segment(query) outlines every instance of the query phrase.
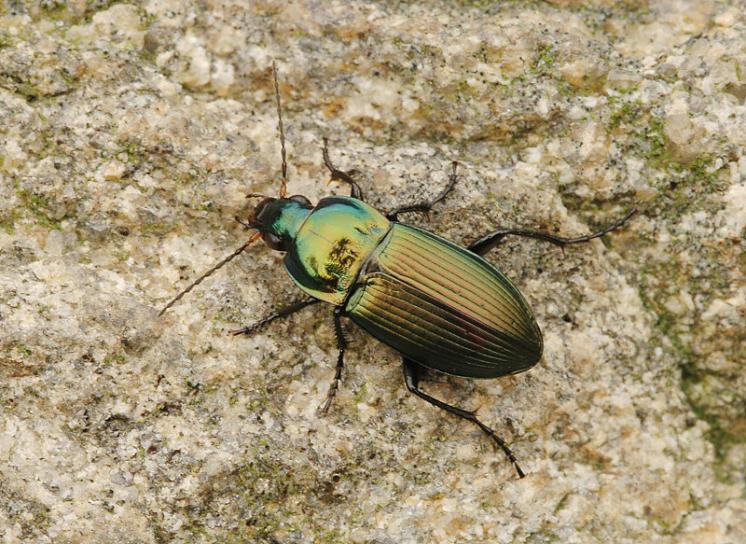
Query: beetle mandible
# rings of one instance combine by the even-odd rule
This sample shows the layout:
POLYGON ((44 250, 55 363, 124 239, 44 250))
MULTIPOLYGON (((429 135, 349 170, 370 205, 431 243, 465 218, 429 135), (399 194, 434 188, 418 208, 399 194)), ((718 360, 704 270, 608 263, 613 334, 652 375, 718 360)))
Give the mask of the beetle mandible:
POLYGON ((401 206, 384 214, 364 202, 363 193, 351 174, 337 169, 330 160, 326 138, 323 147, 323 160, 333 179, 350 185, 350 196, 323 197, 315 207, 302 195, 287 196, 287 165, 281 103, 275 62, 272 67, 281 149, 282 178, 278 198, 264 197, 242 224, 255 231, 246 242, 175 296, 160 312, 159 316, 206 278, 229 262, 260 238, 272 249, 283 252, 287 272, 306 297, 232 334, 250 334, 277 319, 286 317, 308 306, 322 301, 332 304, 338 355, 334 376, 320 411, 326 413, 339 387, 347 345, 341 321, 344 316, 402 355, 405 384, 409 391, 438 408, 475 424, 505 453, 521 479, 525 475, 507 444, 496 432, 476 417, 476 413, 453 406, 424 392, 418 384, 424 367, 466 378, 496 378, 529 370, 541 359, 543 348, 542 333, 523 295, 500 270, 482 257, 510 234, 542 240, 559 246, 587 242, 620 227, 636 212, 635 208, 603 230, 571 239, 540 231, 508 228, 496 229, 464 248, 428 231, 399 222, 399 215, 408 212, 426 212, 446 198, 456 182, 457 162, 453 162, 448 185, 434 200, 401 206))

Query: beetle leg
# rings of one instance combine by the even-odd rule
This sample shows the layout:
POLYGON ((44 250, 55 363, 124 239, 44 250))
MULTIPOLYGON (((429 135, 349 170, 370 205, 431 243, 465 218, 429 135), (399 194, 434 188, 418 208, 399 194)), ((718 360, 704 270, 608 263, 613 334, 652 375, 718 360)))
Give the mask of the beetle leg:
POLYGON ((464 410, 448 404, 425 393, 419 387, 419 383, 420 373, 422 369, 421 365, 411 360, 403 358, 403 367, 405 383, 409 391, 413 393, 429 403, 450 413, 473 423, 489 436, 492 441, 500 447, 513 465, 519 477, 523 478, 525 475, 519 465, 515 456, 503 439, 498 436, 495 431, 480 421, 476 416, 474 412, 464 410))
POLYGON ((351 186, 351 192, 350 196, 361 201, 364 201, 363 193, 358 183, 353 178, 351 174, 356 171, 345 172, 337 169, 330 160, 328 146, 328 139, 324 136, 323 141, 322 155, 324 163, 331 174, 331 180, 338 180, 351 186))
POLYGON ((425 201, 415 204, 398 207, 390 211, 385 214, 387 218, 392 221, 398 221, 398 214, 410 212, 421 212, 428 213, 432 208, 436 204, 443 201, 446 197, 453 189, 457 180, 457 169, 458 163, 454 160, 452 163, 452 172, 449 177, 449 181, 447 185, 436 198, 430 201, 425 201))
POLYGON ((311 297, 295 302, 273 313, 250 325, 242 328, 230 331, 231 335, 250 334, 258 330, 268 324, 277 319, 286 317, 291 315, 310 305, 321 302, 317 299, 311 297))
POLYGON ((604 235, 623 226, 637 211, 634 207, 620 219, 608 226, 598 231, 591 234, 573 238, 560 237, 546 232, 521 229, 500 229, 484 236, 467 247, 469 250, 482 256, 501 243, 504 237, 510 235, 514 235, 537 239, 552 243, 561 247, 566 245, 586 242, 604 235))
POLYGON ((344 354, 347 346, 347 342, 344 333, 341 322, 341 317, 343 314, 341 307, 336 307, 333 314, 334 318, 334 322, 335 334, 337 342, 338 352, 338 357, 333 380, 329 387, 325 401, 319 407, 318 412, 322 415, 327 413, 338 390, 341 379, 342 371, 344 367, 344 354))

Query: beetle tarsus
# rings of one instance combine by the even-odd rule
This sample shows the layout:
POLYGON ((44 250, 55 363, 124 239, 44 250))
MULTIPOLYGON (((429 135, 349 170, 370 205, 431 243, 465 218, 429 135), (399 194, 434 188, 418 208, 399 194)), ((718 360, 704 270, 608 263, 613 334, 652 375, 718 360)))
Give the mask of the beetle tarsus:
POLYGON ((351 191, 350 196, 360 201, 364 201, 363 193, 358 183, 353 178, 351 174, 354 171, 345 172, 336 168, 331 161, 328 148, 328 138, 324 137, 323 142, 322 155, 325 166, 330 171, 331 181, 337 180, 350 185, 351 191))
POLYGON ((391 221, 398 221, 398 215, 402 213, 415 212, 422 212, 428 214, 435 205, 443 201, 453 189, 458 178, 457 173, 458 161, 452 161, 452 172, 449 177, 449 181, 446 187, 441 191, 437 197, 430 201, 425 201, 410 205, 400 206, 386 213, 386 217, 391 221))
POLYGON ((340 307, 334 309, 334 327, 338 350, 338 357, 334 376, 328 390, 327 395, 323 403, 319 406, 318 411, 320 415, 325 415, 328 411, 338 390, 344 366, 344 355, 347 347, 347 343, 341 321, 342 311, 340 307))
POLYGON ((287 317, 310 305, 320 302, 320 301, 311 297, 295 302, 273 313, 250 325, 239 329, 229 331, 230 334, 234 336, 244 334, 248 335, 256 331, 277 319, 287 317))
POLYGON ((465 418, 476 424, 484 432, 489 435, 492 440, 500 447, 514 467, 519 477, 520 478, 524 478, 525 474, 520 467, 514 454, 503 440, 496 434, 494 430, 484 424, 473 415, 473 411, 471 417, 465 418))
POLYGON ((474 411, 468 411, 448 404, 438 399, 427 394, 419 388, 419 382, 421 367, 419 364, 411 360, 403 358, 403 366, 405 383, 409 391, 431 404, 463 419, 470 421, 480 428, 504 453, 515 469, 520 479, 526 476, 520 467, 515 456, 506 443, 494 430, 486 425, 480 420, 476 416, 474 411))

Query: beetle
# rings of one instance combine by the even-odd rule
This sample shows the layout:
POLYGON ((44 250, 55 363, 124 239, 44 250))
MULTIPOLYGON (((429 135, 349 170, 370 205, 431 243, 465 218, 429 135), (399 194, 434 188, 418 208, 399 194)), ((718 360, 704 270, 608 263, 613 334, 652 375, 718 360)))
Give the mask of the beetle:
POLYGON ((281 150, 282 175, 278 198, 250 193, 250 197, 262 197, 247 220, 236 219, 254 232, 247 241, 175 296, 160 312, 160 316, 202 281, 243 252, 260 237, 270 249, 285 253, 284 264, 290 277, 306 297, 232 334, 250 334, 268 324, 318 302, 331 303, 338 353, 334 376, 319 412, 326 413, 340 385, 347 343, 341 321, 346 316, 372 336, 401 353, 406 389, 427 402, 480 428, 505 454, 521 479, 525 476, 515 456, 503 439, 472 412, 449 404, 422 391, 419 382, 425 368, 465 378, 490 379, 526 371, 538 363, 543 353, 542 333, 524 296, 496 266, 482 258, 509 234, 542 240, 561 246, 586 242, 619 228, 637 211, 633 208, 619 220, 590 235, 568 238, 537 230, 497 228, 464 248, 428 231, 399 221, 399 215, 408 212, 427 212, 447 197, 457 181, 457 162, 453 162, 448 184, 435 199, 381 212, 365 202, 362 191, 351 172, 339 171, 331 161, 326 138, 322 149, 323 161, 332 178, 350 186, 350 196, 323 197, 315 206, 303 195, 287 195, 287 165, 281 103, 275 62, 272 68, 281 150))

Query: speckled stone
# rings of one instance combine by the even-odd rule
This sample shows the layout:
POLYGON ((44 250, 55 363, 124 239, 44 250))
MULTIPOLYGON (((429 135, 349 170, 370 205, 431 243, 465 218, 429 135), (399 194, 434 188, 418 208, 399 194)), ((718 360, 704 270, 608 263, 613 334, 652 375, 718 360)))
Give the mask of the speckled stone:
POLYGON ((734 544, 746 541, 746 252, 746 10, 741 0, 611 0, 373 2, 158 0, 129 3, 21 0, 0 4, 0 541, 11 543, 448 543, 637 542, 734 544), (437 397, 479 412, 511 445, 528 475, 523 481, 477 429, 435 410, 405 391, 397 354, 352 327, 342 387, 328 416, 316 415, 333 373, 336 354, 330 307, 314 306, 249 338, 227 335, 300 296, 282 268, 282 256, 258 245, 208 279, 159 319, 157 310, 181 288, 247 239, 234 216, 247 217, 250 192, 277 193, 281 168, 270 63, 279 63, 292 192, 314 199, 347 190, 329 179, 319 149, 326 136, 338 167, 357 170, 369 201, 383 210, 436 195, 446 183, 452 159, 461 163, 456 191, 427 217, 410 213, 404 219, 464 244, 503 224, 579 235, 615 219, 634 205, 641 211, 627 228, 592 244, 561 249, 530 240, 511 240, 488 255, 524 292, 545 334, 545 358, 528 373, 497 380, 472 381, 433 375, 423 386, 437 397))

